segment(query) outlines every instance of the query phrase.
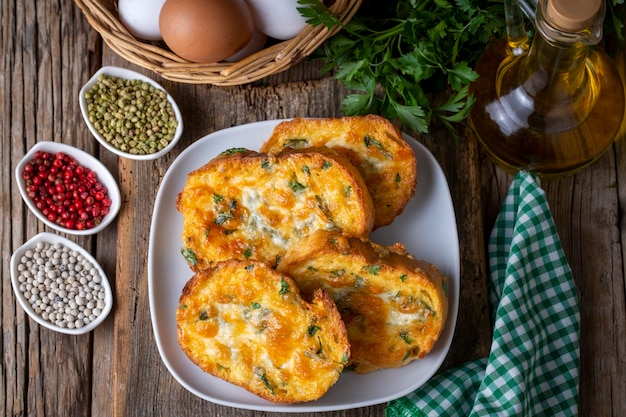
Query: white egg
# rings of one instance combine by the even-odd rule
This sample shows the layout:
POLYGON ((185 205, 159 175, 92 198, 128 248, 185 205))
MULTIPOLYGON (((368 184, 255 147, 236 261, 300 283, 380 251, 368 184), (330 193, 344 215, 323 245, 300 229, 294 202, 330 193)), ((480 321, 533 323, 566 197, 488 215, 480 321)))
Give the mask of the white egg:
POLYGON ((118 5, 118 10, 121 23, 136 37, 146 40, 161 40, 162 38, 159 27, 159 15, 165 0, 119 0, 118 5))
POLYGON ((306 24, 305 18, 300 14, 297 8, 302 6, 298 4, 297 0, 247 0, 253 15, 254 22, 256 28, 266 35, 279 40, 285 40, 293 38, 297 35, 305 28, 306 24))

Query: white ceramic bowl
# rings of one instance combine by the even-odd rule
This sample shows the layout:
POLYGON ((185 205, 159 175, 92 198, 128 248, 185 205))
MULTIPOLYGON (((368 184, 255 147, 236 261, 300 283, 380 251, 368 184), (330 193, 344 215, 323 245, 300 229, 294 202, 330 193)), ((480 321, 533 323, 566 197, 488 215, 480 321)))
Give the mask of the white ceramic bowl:
POLYGON ((85 85, 81 89, 79 95, 79 101, 82 115, 91 133, 100 143, 103 146, 110 151, 122 157, 135 160, 151 160, 156 159, 164 155, 172 149, 180 139, 183 129, 183 120, 179 108, 174 100, 171 96, 162 86, 152 79, 134 71, 123 68, 111 66, 106 66, 97 71, 85 85), (148 83, 157 88, 166 92, 168 101, 170 102, 175 113, 178 123, 174 136, 168 145, 159 151, 151 154, 137 155, 122 151, 109 143, 102 136, 95 128, 89 120, 85 94, 93 85, 97 83, 98 77, 102 74, 130 80, 137 79, 148 83))
POLYGON ((112 309, 113 301, 113 294, 107 277, 102 268, 92 255, 80 246, 73 242, 61 236, 50 233, 44 232, 35 236, 28 241, 15 251, 11 258, 11 280, 15 295, 20 304, 27 314, 40 325, 57 332, 74 335, 87 333, 91 331, 104 321, 112 309), (18 267, 22 258, 27 250, 35 248, 39 242, 47 242, 51 244, 60 243, 72 250, 78 252, 98 270, 98 274, 101 278, 100 284, 104 291, 104 307, 96 319, 92 321, 80 328, 74 328, 60 327, 44 319, 41 315, 37 314, 20 289, 20 284, 19 280, 20 274, 18 267))
POLYGON ((17 165, 15 173, 18 187, 23 199, 31 211, 44 223, 54 229, 60 232, 77 235, 89 235, 97 233, 107 227, 115 218, 120 210, 121 202, 121 197, 119 187, 116 181, 108 169, 99 161, 91 155, 75 147, 57 142, 45 141, 41 141, 32 147, 25 156, 21 159, 17 165), (26 182, 22 177, 22 173, 26 164, 33 159, 36 152, 41 150, 53 154, 58 152, 62 152, 72 157, 81 165, 94 171, 97 175, 99 182, 103 184, 107 189, 108 196, 111 201, 111 205, 109 209, 109 213, 104 216, 100 224, 92 228, 80 230, 70 229, 64 227, 48 219, 35 205, 34 201, 28 197, 28 193, 26 189, 26 182))

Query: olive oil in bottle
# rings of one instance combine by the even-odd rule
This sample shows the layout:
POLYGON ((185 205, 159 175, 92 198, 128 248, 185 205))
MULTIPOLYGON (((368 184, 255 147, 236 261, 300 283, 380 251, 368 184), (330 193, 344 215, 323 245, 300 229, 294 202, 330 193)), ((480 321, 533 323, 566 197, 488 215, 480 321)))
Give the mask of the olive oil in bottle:
POLYGON ((601 39, 604 10, 604 0, 540 0, 535 15, 535 36, 529 49, 520 39, 510 38, 491 45, 477 64, 476 69, 480 76, 471 88, 476 100, 469 118, 470 125, 489 155, 505 170, 512 173, 523 169, 544 177, 554 177, 574 172, 594 162, 610 147, 619 131, 624 117, 625 98, 622 81, 614 63, 603 51, 594 47, 601 39))

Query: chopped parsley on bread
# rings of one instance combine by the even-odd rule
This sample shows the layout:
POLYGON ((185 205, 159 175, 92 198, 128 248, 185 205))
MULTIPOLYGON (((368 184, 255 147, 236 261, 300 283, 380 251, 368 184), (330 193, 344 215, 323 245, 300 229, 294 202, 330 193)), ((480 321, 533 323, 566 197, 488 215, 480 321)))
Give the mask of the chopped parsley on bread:
POLYGON ((388 119, 375 115, 336 118, 297 118, 279 123, 259 151, 267 153, 279 153, 285 148, 329 147, 344 155, 361 173, 373 199, 375 214, 374 229, 390 224, 401 213, 414 194, 417 181, 417 161, 411 146, 406 142, 401 133, 388 119))
POLYGON ((443 329, 447 318, 448 302, 446 291, 446 277, 433 265, 425 261, 417 260, 407 252, 402 245, 384 246, 375 243, 364 237, 351 236, 337 232, 317 231, 303 239, 283 256, 276 270, 293 278, 305 297, 322 288, 332 296, 346 326, 352 354, 347 368, 357 373, 364 373, 379 369, 403 366, 416 359, 421 359, 433 348, 443 329))
POLYGON ((306 402, 318 399, 336 382, 350 355, 345 327, 330 296, 322 290, 314 291, 309 302, 304 301, 292 279, 275 271, 265 263, 241 260, 231 260, 217 263, 204 270, 196 272, 184 287, 176 313, 179 345, 190 360, 206 372, 241 387, 267 400, 278 403, 306 402))
POLYGON ((358 172, 342 155, 328 148, 309 148, 305 149, 286 149, 275 155, 269 155, 243 149, 231 149, 216 157, 200 168, 190 173, 183 189, 178 195, 176 204, 183 217, 182 252, 192 269, 201 269, 221 260, 236 259, 258 260, 274 265, 291 245, 316 230, 338 230, 358 235, 368 235, 373 228, 374 212, 371 198, 363 179, 358 172))

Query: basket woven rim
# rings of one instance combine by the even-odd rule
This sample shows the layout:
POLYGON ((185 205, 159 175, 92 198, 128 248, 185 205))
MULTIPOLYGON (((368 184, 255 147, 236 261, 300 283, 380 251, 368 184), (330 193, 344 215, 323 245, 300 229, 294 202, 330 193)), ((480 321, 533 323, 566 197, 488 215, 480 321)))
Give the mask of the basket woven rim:
MULTIPOLYGON (((329 29, 321 25, 317 26, 308 25, 294 38, 271 45, 237 62, 221 62, 206 64, 192 63, 181 58, 164 47, 135 38, 118 19, 117 13, 104 5, 102 0, 74 0, 87 19, 89 23, 102 37, 105 43, 119 56, 130 62, 152 71, 171 81, 194 84, 208 84, 228 86, 250 83, 283 71, 298 63, 315 51, 322 43, 340 30, 341 26, 329 29)), ((362 3, 362 0, 336 0, 328 9, 337 16, 344 25, 352 18, 362 3)), ((111 5, 116 9, 116 3, 111 5)))

